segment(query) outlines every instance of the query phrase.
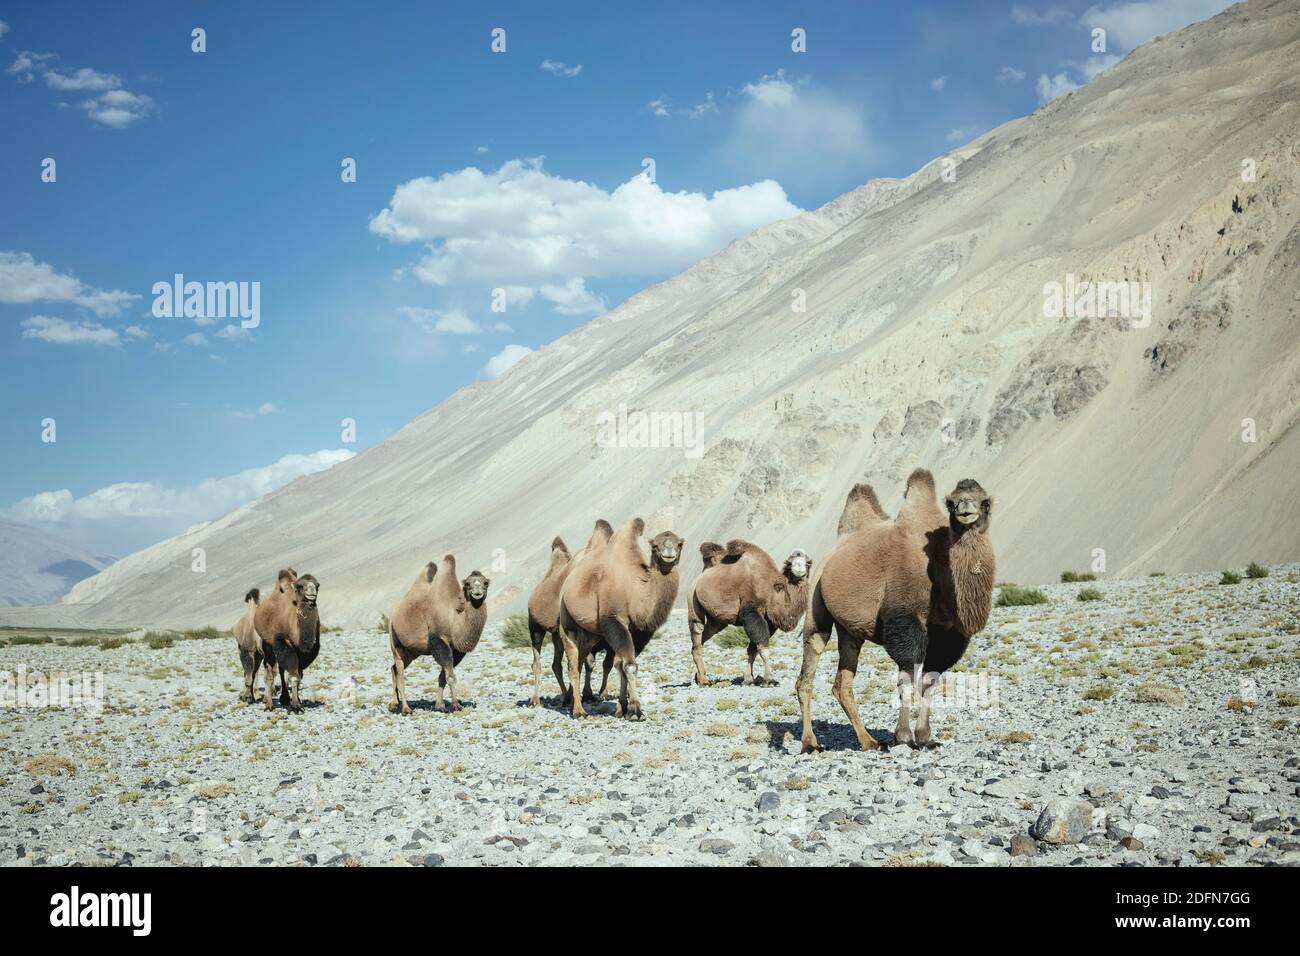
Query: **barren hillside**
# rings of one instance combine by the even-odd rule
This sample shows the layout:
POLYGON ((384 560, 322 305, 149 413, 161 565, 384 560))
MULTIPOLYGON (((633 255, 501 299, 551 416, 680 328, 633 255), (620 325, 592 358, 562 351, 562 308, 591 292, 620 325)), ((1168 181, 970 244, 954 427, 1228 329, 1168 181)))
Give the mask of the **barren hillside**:
POLYGON ((1104 548, 1107 577, 1295 560, 1300 533, 1300 434, 1300 322, 1300 2, 1241 3, 1212 20, 1148 43, 1087 85, 954 151, 956 181, 945 181, 943 156, 903 180, 874 181, 817 210, 763 229, 532 354, 500 378, 461 391, 355 459, 300 481, 207 525, 122 560, 74 588, 61 610, 89 623, 184 625, 234 622, 247 587, 266 584, 286 562, 322 580, 322 610, 329 623, 369 623, 392 607, 419 565, 448 551, 491 575, 494 615, 517 608, 544 566, 554 534, 580 545, 597 516, 619 521, 634 513, 686 536, 692 574, 699 541, 744 535, 777 552, 798 545, 816 556, 830 545, 844 493, 858 479, 875 483, 887 508, 896 508, 906 471, 925 463, 945 487, 973 475, 993 492, 1000 577, 1026 582, 1053 579, 1064 568, 1085 569, 1104 548), (676 448, 601 447, 598 422, 620 409, 701 415, 703 455, 676 448), (1045 283, 1145 282, 1152 298, 1149 325, 1111 311, 1096 318, 1044 316, 1045 283), (191 549, 206 549, 207 573, 191 572, 191 549), (801 289, 807 310, 791 308, 801 289))

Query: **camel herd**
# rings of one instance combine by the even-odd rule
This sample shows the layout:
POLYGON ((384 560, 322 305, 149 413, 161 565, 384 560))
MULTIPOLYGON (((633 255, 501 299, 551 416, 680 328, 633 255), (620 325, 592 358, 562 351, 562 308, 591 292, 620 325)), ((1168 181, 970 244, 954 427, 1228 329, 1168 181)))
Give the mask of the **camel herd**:
MULTIPOLYGON (((928 721, 933 695, 942 673, 956 664, 989 617, 996 571, 989 529, 993 501, 976 480, 964 479, 940 502, 932 473, 919 468, 909 476, 900 513, 890 520, 870 485, 858 484, 848 494, 831 551, 817 563, 797 548, 779 565, 760 546, 741 539, 700 545, 703 567, 687 591, 687 614, 696 684, 708 684, 701 646, 731 624, 743 629, 748 640, 746 685, 755 683, 754 660, 763 661, 762 683, 772 684, 767 648, 772 634, 804 625, 803 663, 796 685, 802 715, 804 752, 820 749, 811 721, 812 684, 818 661, 834 629, 839 661, 832 688, 864 750, 883 748, 861 723, 852 687, 863 642, 879 644, 898 666, 898 721, 893 741, 917 747, 936 746, 928 721)), ((548 569, 529 594, 527 618, 533 654, 533 706, 540 705, 541 649, 548 634, 554 647, 553 669, 563 707, 576 718, 586 716, 583 700, 604 699, 610 670, 619 669, 618 716, 642 718, 636 659, 669 616, 678 594, 683 538, 666 530, 645 541, 645 522, 634 517, 616 529, 599 519, 586 545, 574 554, 558 536, 552 541, 548 569), (600 691, 591 691, 591 674, 597 653, 605 652, 600 691)), ((409 714, 404 671, 418 657, 429 654, 440 668, 437 710, 459 709, 455 668, 477 644, 486 622, 489 580, 477 570, 460 580, 453 554, 423 567, 389 618, 394 713, 409 714)), ((280 676, 282 706, 300 713, 302 673, 320 653, 319 581, 286 568, 266 598, 255 587, 245 595, 246 610, 233 629, 245 678, 240 700, 253 703, 258 666, 265 665, 265 708, 273 710, 276 669, 280 676)))

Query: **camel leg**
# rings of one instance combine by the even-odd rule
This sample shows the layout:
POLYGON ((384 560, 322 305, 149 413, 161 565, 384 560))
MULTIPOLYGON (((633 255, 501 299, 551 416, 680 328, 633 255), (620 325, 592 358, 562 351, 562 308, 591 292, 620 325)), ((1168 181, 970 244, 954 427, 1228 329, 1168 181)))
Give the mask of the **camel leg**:
POLYGON ((923 748, 932 748, 940 746, 932 737, 929 721, 929 714, 933 696, 941 676, 939 672, 930 671, 924 674, 922 680, 922 688, 917 713, 915 733, 915 746, 923 748))
POLYGON ((796 686, 802 717, 802 753, 809 753, 822 749, 812 728, 811 707, 814 681, 819 660, 826 646, 831 631, 831 618, 820 598, 820 591, 815 588, 811 595, 805 619, 803 660, 796 686))
POLYGON ((435 708, 441 712, 459 709, 456 691, 454 662, 454 656, 451 648, 440 636, 432 635, 429 640, 430 653, 440 667, 438 700, 435 708), (448 686, 450 690, 451 703, 449 708, 444 697, 448 686))
POLYGON ((561 632, 569 673, 570 689, 567 696, 571 706, 571 713, 574 718, 581 718, 586 716, 586 712, 582 705, 581 694, 574 691, 581 685, 581 657, 578 646, 574 638, 561 626, 561 632))
POLYGON ((568 692, 564 682, 563 663, 565 651, 563 642, 558 631, 552 633, 552 639, 554 652, 552 666, 552 670, 558 683, 562 706, 569 706, 568 692))
POLYGON ((703 640, 702 635, 704 627, 703 622, 692 620, 689 624, 692 646, 692 655, 695 667, 695 683, 699 686, 705 686, 709 683, 705 669, 702 651, 703 640))
POLYGON ((410 715, 411 711, 407 697, 405 683, 405 670, 413 658, 407 656, 404 650, 394 639, 391 644, 393 660, 391 669, 394 693, 394 698, 389 708, 392 712, 410 715))
POLYGON ((751 643, 747 645, 747 669, 746 674, 742 681, 744 685, 749 686, 754 683, 754 676, 753 674, 754 662, 758 654, 758 645, 751 643))
POLYGON ((265 710, 270 711, 274 709, 274 692, 276 673, 276 661, 274 653, 267 652, 264 657, 265 703, 265 710))
POLYGON ((532 620, 530 614, 529 621, 530 640, 532 652, 533 693, 530 705, 536 707, 540 705, 541 647, 546 635, 546 630, 532 620))
POLYGON ((601 619, 600 623, 602 636, 615 658, 615 664, 619 669, 621 681, 618 715, 630 719, 644 717, 638 693, 636 651, 635 645, 625 623, 612 616, 601 619))
POLYGON ((299 685, 301 677, 297 650, 280 636, 274 643, 274 649, 281 676, 281 703, 294 712, 302 712, 299 694, 299 685))
POLYGON ((600 689, 595 696, 598 701, 605 701, 607 698, 607 687, 610 674, 615 662, 613 652, 607 649, 602 666, 602 677, 600 689))
POLYGON ((770 639, 770 630, 762 615, 753 607, 741 608, 738 618, 749 640, 747 651, 748 655, 748 669, 744 684, 753 685, 753 663, 760 647, 765 647, 770 639))
POLYGON ((240 702, 248 703, 255 700, 253 686, 255 680, 256 666, 252 652, 240 649, 240 656, 243 672, 243 690, 239 697, 240 702))
POLYGON ((768 686, 774 686, 776 682, 771 675, 768 644, 763 644, 758 646, 758 651, 762 661, 764 675, 763 680, 764 684, 768 686))
POLYGON ((897 683, 899 703, 899 714, 895 734, 896 743, 912 745, 914 741, 911 725, 910 707, 914 692, 913 683, 913 676, 911 670, 900 668, 897 679, 897 683))
POLYGON ((592 651, 586 655, 583 665, 584 674, 583 693, 584 700, 595 700, 595 695, 591 686, 591 678, 595 663, 595 653, 592 651))
POLYGON ((853 681, 856 673, 859 655, 863 639, 846 634, 838 625, 836 629, 839 659, 836 677, 833 684, 832 692, 843 708, 858 738, 861 749, 865 751, 881 749, 881 745, 867 732, 861 721, 853 690, 853 681))

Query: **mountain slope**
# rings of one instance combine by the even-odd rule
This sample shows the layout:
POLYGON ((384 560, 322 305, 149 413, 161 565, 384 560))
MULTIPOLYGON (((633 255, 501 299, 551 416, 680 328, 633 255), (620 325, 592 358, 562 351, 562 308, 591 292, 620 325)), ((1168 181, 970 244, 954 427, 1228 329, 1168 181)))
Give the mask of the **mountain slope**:
POLYGON ((1211 20, 1146 44, 1086 86, 955 151, 956 181, 946 182, 938 159, 906 179, 870 183, 814 212, 766 227, 532 354, 499 379, 466 388, 355 459, 301 480, 208 525, 129 557, 81 584, 64 600, 91 623, 205 624, 235 620, 243 593, 289 562, 323 581, 322 613, 332 623, 373 621, 390 609, 419 565, 448 551, 491 576, 495 613, 516 609, 545 564, 552 535, 580 545, 597 516, 618 522, 635 513, 687 536, 689 556, 701 541, 745 535, 778 552, 797 546, 824 554, 846 491, 857 480, 872 481, 892 512, 909 469, 927 464, 945 487, 973 474, 995 495, 994 534, 1001 578, 1036 582, 1091 565, 1100 548, 1110 575, 1296 559, 1300 530, 1300 438, 1295 427, 1300 396, 1300 146, 1300 2, 1241 4, 1211 20), (1152 316, 1144 329, 1123 317, 1045 318, 1045 283, 1079 280, 1150 282, 1152 316), (620 409, 702 416, 704 453, 696 458, 679 448, 601 447, 600 423, 620 409), (207 573, 191 572, 191 549, 206 549, 207 573), (1242 441, 1245 419, 1253 420, 1257 441, 1242 441), (1254 162, 1255 181, 1241 179, 1245 160, 1254 162), (807 310, 791 308, 801 290, 807 310))
POLYGON ((95 574, 109 565, 112 559, 94 555, 74 544, 27 524, 0 518, 0 606, 26 606, 46 604, 60 599, 78 582, 95 574))

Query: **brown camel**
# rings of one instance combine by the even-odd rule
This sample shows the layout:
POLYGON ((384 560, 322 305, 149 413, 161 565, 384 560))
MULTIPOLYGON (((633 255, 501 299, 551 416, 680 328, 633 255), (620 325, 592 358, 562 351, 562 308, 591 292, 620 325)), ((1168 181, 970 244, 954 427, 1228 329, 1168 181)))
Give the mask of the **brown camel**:
MULTIPOLYGON (((643 716, 637 685, 637 656, 667 618, 675 601, 679 582, 678 565, 684 540, 671 531, 660 532, 650 540, 648 554, 641 540, 646 527, 641 518, 630 519, 598 553, 586 557, 572 571, 563 585, 558 623, 569 666, 571 688, 577 688, 581 660, 603 642, 613 654, 621 676, 618 715, 637 719, 643 716)), ((586 716, 579 693, 570 694, 573 717, 586 716)))
MULTIPOLYGON (((563 644, 558 631, 558 620, 561 588, 572 568, 587 555, 602 549, 613 534, 612 526, 603 519, 598 519, 586 546, 576 555, 571 555, 561 538, 557 536, 552 542, 550 563, 547 572, 530 593, 528 604, 528 624, 533 653, 533 685, 532 706, 540 706, 541 645, 549 632, 554 649, 552 669, 556 677, 564 707, 568 705, 568 694, 563 675, 563 644)), ((605 700, 609 674, 613 664, 613 654, 606 650, 601 687, 598 695, 593 695, 591 687, 591 674, 594 662, 590 657, 584 660, 584 698, 605 700)))
POLYGON ((246 594, 244 598, 247 608, 233 627, 232 631, 236 641, 240 659, 243 669, 243 681, 244 687, 239 697, 240 702, 252 703, 256 700, 255 685, 257 672, 262 662, 261 643, 254 626, 254 617, 260 601, 260 589, 252 588, 246 594))
POLYGON ((303 671, 316 659, 320 650, 320 626, 317 605, 320 583, 310 574, 299 576, 291 569, 284 569, 278 574, 275 591, 256 605, 253 617, 253 626, 260 641, 265 670, 265 708, 272 711, 275 672, 278 665, 281 684, 281 704, 294 712, 302 712, 300 688, 303 671))
POLYGON ((444 712, 449 709, 444 699, 445 688, 450 690, 450 710, 460 710, 455 668, 479 641, 487 617, 486 598, 490 580, 476 570, 462 581, 457 578, 455 557, 448 553, 437 566, 430 561, 417 577, 390 617, 390 645, 394 662, 391 668, 394 698, 388 709, 407 715, 411 713, 405 691, 405 670, 416 657, 432 655, 440 668, 437 710, 444 712))
POLYGON ((939 507, 932 474, 919 468, 908 479, 904 503, 897 518, 890 523, 869 486, 857 485, 847 499, 835 548, 814 571, 805 618, 804 660, 797 686, 803 721, 803 752, 821 749, 812 729, 811 701, 816 665, 834 626, 840 658, 832 692, 847 714, 863 750, 882 747, 862 726, 852 688, 860 649, 866 639, 883 646, 898 666, 899 716, 894 740, 917 747, 935 747, 929 724, 930 701, 941 675, 961 658, 972 636, 983 628, 989 615, 996 569, 988 531, 993 500, 974 479, 963 479, 939 507), (911 726, 911 701, 919 693, 915 734, 911 726))
POLYGON ((696 672, 694 681, 702 687, 708 683, 701 646, 728 625, 738 624, 745 629, 748 639, 748 667, 744 685, 754 684, 754 658, 761 656, 764 674, 763 683, 772 684, 768 652, 769 638, 778 631, 791 631, 796 627, 804 611, 810 561, 806 553, 796 548, 779 568, 768 553, 758 546, 742 540, 732 540, 725 548, 708 541, 700 546, 705 568, 691 585, 687 600, 688 623, 696 672))

